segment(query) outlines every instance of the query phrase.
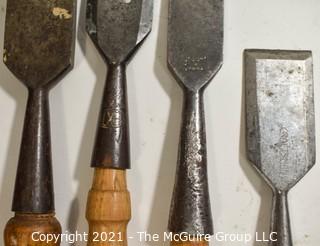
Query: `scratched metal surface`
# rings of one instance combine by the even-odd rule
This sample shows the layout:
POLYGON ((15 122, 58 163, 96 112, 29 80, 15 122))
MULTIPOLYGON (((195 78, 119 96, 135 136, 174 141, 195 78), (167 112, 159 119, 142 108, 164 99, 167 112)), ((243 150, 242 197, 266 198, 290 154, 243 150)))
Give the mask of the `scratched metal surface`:
POLYGON ((11 0, 7 2, 7 7, 5 27, 4 50, 4 63, 18 79, 25 83, 28 87, 33 88, 46 85, 67 70, 71 68, 73 63, 74 41, 75 11, 75 1, 65 0, 42 1, 36 0, 32 1, 18 0, 11 0))
POLYGON ((179 150, 174 189, 171 204, 168 227, 171 232, 178 233, 186 232, 191 235, 202 234, 213 234, 213 227, 207 172, 207 151, 203 93, 206 86, 220 69, 223 59, 223 34, 224 26, 223 17, 224 15, 223 0, 202 0, 196 1, 190 0, 180 1, 170 0, 169 5, 168 42, 168 66, 171 71, 184 90, 184 103, 183 108, 179 150))
POLYGON ((315 163, 315 129, 313 91, 313 68, 311 52, 305 51, 276 51, 246 50, 245 55, 246 106, 247 108, 247 149, 248 157, 274 188, 280 191, 287 191, 301 179, 315 163))
POLYGON ((153 0, 120 0, 116 1, 112 0, 88 0, 87 5, 87 30, 94 43, 109 62, 122 62, 128 59, 143 39, 150 33, 152 25, 153 4, 153 0))
POLYGON ((186 87, 190 89, 197 90, 208 83, 219 70, 222 64, 223 48, 223 0, 205 0, 191 1, 193 0, 177 1, 171 0, 169 4, 168 48, 168 61, 169 67, 178 80, 186 87))

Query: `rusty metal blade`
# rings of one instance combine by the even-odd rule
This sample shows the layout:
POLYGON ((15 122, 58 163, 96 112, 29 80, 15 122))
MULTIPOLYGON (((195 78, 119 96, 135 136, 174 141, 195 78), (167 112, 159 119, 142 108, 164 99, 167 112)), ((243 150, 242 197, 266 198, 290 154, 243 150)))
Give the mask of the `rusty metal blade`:
POLYGON ((168 61, 169 67, 178 80, 187 88, 192 90, 196 90, 207 84, 219 70, 222 64, 223 58, 223 0, 185 0, 181 1, 171 0, 169 8, 168 45, 168 61))
POLYGON ((20 80, 25 83, 27 87, 32 88, 44 86, 55 79, 65 71, 71 68, 73 63, 74 41, 75 11, 75 2, 68 0, 57 0, 49 1, 33 0, 29 1, 21 0, 9 0, 7 3, 4 44, 4 62, 14 75, 20 80))
POLYGON ((172 233, 188 233, 189 235, 206 234, 213 235, 213 225, 211 211, 207 170, 207 154, 205 120, 203 94, 205 87, 219 70, 222 64, 223 44, 223 0, 185 0, 181 1, 171 0, 169 8, 168 39, 168 67, 181 85, 184 91, 184 98, 179 148, 175 182, 171 204, 168 228, 172 233))
POLYGON ((287 191, 301 179, 315 163, 315 130, 313 88, 313 78, 312 55, 310 51, 246 50, 245 55, 246 106, 247 108, 247 149, 248 157, 267 180, 277 191, 287 191))
POLYGON ((117 1, 111 0, 88 0, 87 5, 87 31, 89 35, 102 54, 112 63, 119 63, 124 61, 129 58, 146 36, 150 33, 152 25, 152 18, 153 0, 121 0, 117 1))

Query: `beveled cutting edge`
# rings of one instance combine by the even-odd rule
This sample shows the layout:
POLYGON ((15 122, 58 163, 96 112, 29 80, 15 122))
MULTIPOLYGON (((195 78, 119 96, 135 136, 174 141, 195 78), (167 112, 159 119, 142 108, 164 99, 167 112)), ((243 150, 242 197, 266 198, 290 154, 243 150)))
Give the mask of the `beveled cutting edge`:
POLYGON ((312 55, 310 51, 257 50, 245 50, 245 57, 246 108, 247 114, 247 150, 248 158, 272 188, 274 193, 273 204, 273 210, 271 222, 271 232, 277 232, 277 241, 270 242, 270 246, 292 246, 292 241, 287 196, 288 192, 312 167, 315 163, 315 125, 314 112, 312 55))
POLYGON ((174 233, 179 233, 186 232, 191 235, 202 234, 213 234, 213 227, 207 177, 207 158, 205 126, 203 103, 203 91, 208 84, 221 67, 223 58, 223 0, 187 0, 181 1, 171 0, 169 8, 168 39, 168 66, 172 73, 180 84, 184 92, 183 120, 181 128, 179 153, 174 190, 171 205, 169 223, 168 229, 174 233))

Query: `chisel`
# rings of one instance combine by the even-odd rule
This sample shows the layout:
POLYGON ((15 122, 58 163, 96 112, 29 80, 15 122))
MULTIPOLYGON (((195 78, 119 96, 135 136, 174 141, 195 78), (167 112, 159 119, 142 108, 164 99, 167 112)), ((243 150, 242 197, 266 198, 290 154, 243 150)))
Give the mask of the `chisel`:
POLYGON ((126 83, 126 65, 151 31, 152 22, 153 0, 88 0, 86 25, 88 34, 108 66, 108 73, 101 105, 91 165, 95 170, 93 184, 88 196, 86 216, 89 223, 89 238, 88 245, 127 245, 126 230, 128 222, 131 218, 130 197, 126 182, 126 169, 130 169, 129 130, 126 83))
POLYGON ((58 234, 62 231, 54 213, 54 200, 51 157, 49 104, 48 97, 49 91, 72 66, 74 49, 75 1, 69 0, 37 1, 8 0, 5 26, 4 47, 4 62, 8 68, 28 89, 28 98, 18 164, 12 209, 16 215, 7 223, 4 234, 5 246, 60 245, 55 242, 46 243, 39 241, 39 234, 58 234), (37 233, 32 237, 33 232, 37 233))
POLYGON ((207 158, 205 124, 203 101, 203 93, 206 87, 222 66, 223 56, 223 0, 186 0, 182 1, 170 0, 169 7, 168 40, 168 66, 172 73, 183 89, 184 97, 180 141, 175 183, 171 205, 168 230, 176 235, 187 232, 189 242, 181 242, 181 240, 173 240, 171 245, 209 245, 203 236, 213 234, 213 228, 207 176, 207 158))
POLYGON ((273 190, 273 206, 271 224, 271 239, 269 245, 274 246, 293 246, 292 240, 287 197, 289 190, 315 165, 315 129, 313 87, 313 75, 312 54, 308 51, 257 50, 245 50, 245 57, 246 112, 247 122, 247 154, 249 159, 273 190))

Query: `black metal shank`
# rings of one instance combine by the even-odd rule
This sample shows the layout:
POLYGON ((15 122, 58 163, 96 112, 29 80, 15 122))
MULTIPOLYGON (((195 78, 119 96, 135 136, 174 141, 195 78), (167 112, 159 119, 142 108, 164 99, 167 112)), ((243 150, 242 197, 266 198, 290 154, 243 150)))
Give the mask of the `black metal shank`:
POLYGON ((100 114, 97 129, 95 145, 92 161, 92 167, 100 167, 122 169, 126 169, 130 168, 129 132, 127 105, 125 66, 126 65, 121 64, 117 65, 110 65, 107 77, 104 94, 102 101, 100 114))
POLYGON ((30 90, 25 117, 24 127, 21 145, 16 179, 12 211, 16 212, 35 213, 46 213, 54 211, 54 204, 53 187, 50 132, 50 119, 49 112, 48 91, 41 89, 37 90, 30 90))
POLYGON ((185 90, 184 98, 183 115, 180 137, 179 153, 176 174, 176 179, 171 206, 169 225, 169 230, 174 233, 178 233, 187 232, 191 235, 203 234, 213 234, 213 229, 209 196, 207 173, 207 156, 206 143, 205 124, 203 104, 203 94, 202 90, 196 92, 185 90))
POLYGON ((4 54, 3 61, 9 69, 29 90, 29 94, 26 112, 16 179, 12 211, 26 213, 50 213, 54 211, 54 202, 51 155, 50 128, 48 92, 73 65, 75 18, 75 2, 70 0, 35 1, 11 0, 7 2, 4 44, 4 54))
POLYGON ((178 164, 176 174, 176 181, 173 195, 168 229, 172 232, 177 233, 187 232, 189 235, 208 234, 213 234, 213 225, 212 221, 208 187, 207 172, 207 160, 206 151, 205 128, 202 93, 209 83, 222 66, 223 56, 223 0, 187 0, 181 1, 171 0, 169 7, 168 40, 168 66, 174 76, 184 90, 184 104, 178 164))
POLYGON ((278 191, 274 191, 273 200, 273 204, 271 224, 271 233, 273 233, 273 241, 270 241, 270 246, 291 246, 293 245, 291 233, 291 229, 289 211, 288 207, 287 194, 288 194, 286 191, 282 192, 278 191))

